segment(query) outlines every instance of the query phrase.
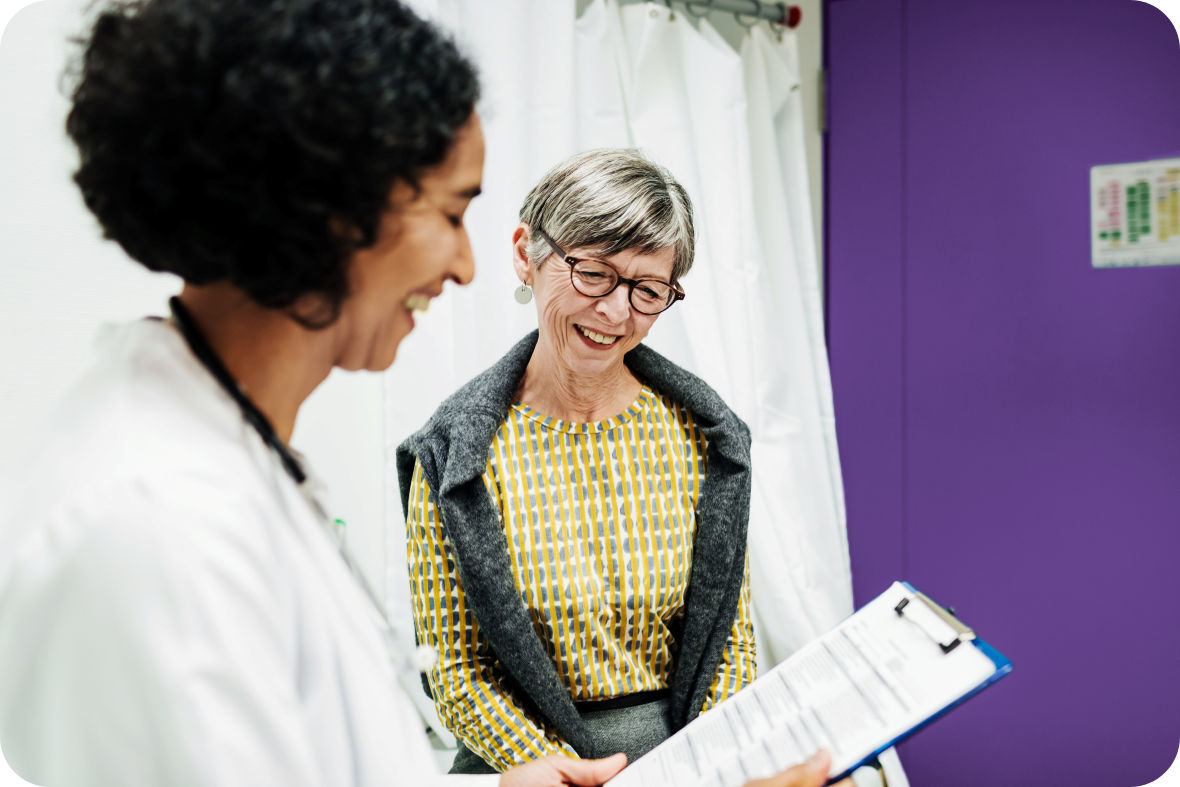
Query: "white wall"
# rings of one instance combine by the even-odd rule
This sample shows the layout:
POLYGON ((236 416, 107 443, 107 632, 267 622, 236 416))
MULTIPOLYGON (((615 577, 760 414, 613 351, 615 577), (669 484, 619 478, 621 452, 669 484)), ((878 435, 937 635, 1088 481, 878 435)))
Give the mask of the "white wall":
MULTIPOLYGON (((83 29, 82 10, 87 0, 45 0, 20 10, 0 39, 0 233, 0 351, 4 372, 0 377, 0 508, 9 497, 13 471, 19 468, 56 399, 87 362, 91 340, 99 324, 167 313, 166 298, 180 288, 176 278, 149 273, 128 259, 115 244, 101 241, 96 221, 89 215, 69 177, 76 160, 63 128, 67 102, 58 84, 67 56, 67 39, 83 29)), ((348 522, 350 546, 375 585, 384 574, 382 464, 383 460, 381 376, 334 373, 308 402, 298 421, 292 443, 310 457, 312 467, 332 491, 332 514, 348 522)))

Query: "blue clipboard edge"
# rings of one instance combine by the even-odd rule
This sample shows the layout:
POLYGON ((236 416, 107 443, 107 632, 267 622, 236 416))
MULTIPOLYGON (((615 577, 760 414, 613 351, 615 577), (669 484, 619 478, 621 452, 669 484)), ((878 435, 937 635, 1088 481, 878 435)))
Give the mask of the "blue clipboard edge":
MULTIPOLYGON (((977 637, 968 643, 976 647, 995 664, 996 669, 989 677, 977 686, 924 720, 872 752, 840 774, 831 776, 825 784, 831 784, 851 775, 853 771, 868 764, 884 751, 903 741, 976 695, 1002 678, 1012 672, 1013 666, 1011 661, 985 641, 977 637)), ((912 591, 918 592, 911 583, 902 581, 903 585, 912 591)))

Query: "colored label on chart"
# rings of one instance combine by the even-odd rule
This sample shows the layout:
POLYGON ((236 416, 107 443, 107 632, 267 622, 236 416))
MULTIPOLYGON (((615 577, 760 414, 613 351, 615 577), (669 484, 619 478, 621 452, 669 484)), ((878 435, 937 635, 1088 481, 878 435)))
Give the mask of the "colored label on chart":
POLYGON ((1169 265, 1180 265, 1180 157, 1132 163, 1091 167, 1091 232, 1092 266, 1097 267, 1123 267, 1169 265))

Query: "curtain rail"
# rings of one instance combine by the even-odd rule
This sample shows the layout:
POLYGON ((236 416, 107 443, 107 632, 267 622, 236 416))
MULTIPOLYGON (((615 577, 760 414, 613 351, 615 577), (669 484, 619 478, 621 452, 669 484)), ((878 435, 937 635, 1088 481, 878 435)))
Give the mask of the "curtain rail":
POLYGON ((695 16, 699 16, 710 11, 724 12, 767 21, 793 29, 800 24, 802 13, 798 6, 790 6, 782 2, 760 2, 760 0, 670 0, 677 5, 685 7, 687 12, 695 16))

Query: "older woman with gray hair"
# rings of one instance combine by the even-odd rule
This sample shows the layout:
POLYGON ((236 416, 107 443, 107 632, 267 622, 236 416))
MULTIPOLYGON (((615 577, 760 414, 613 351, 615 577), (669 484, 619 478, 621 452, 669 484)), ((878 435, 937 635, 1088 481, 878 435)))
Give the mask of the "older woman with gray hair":
POLYGON ((685 297, 679 283, 694 262, 694 229, 690 199, 668 171, 631 149, 579 153, 548 172, 526 197, 512 241, 518 302, 535 301, 539 326, 496 364, 454 393, 398 451, 398 466, 407 521, 414 614, 418 641, 437 650, 438 659, 426 678, 441 718, 461 743, 451 772, 492 772, 555 752, 590 758, 622 750, 634 759, 755 678, 746 547, 750 486, 750 442, 747 427, 706 383, 641 344, 660 314, 685 297))

